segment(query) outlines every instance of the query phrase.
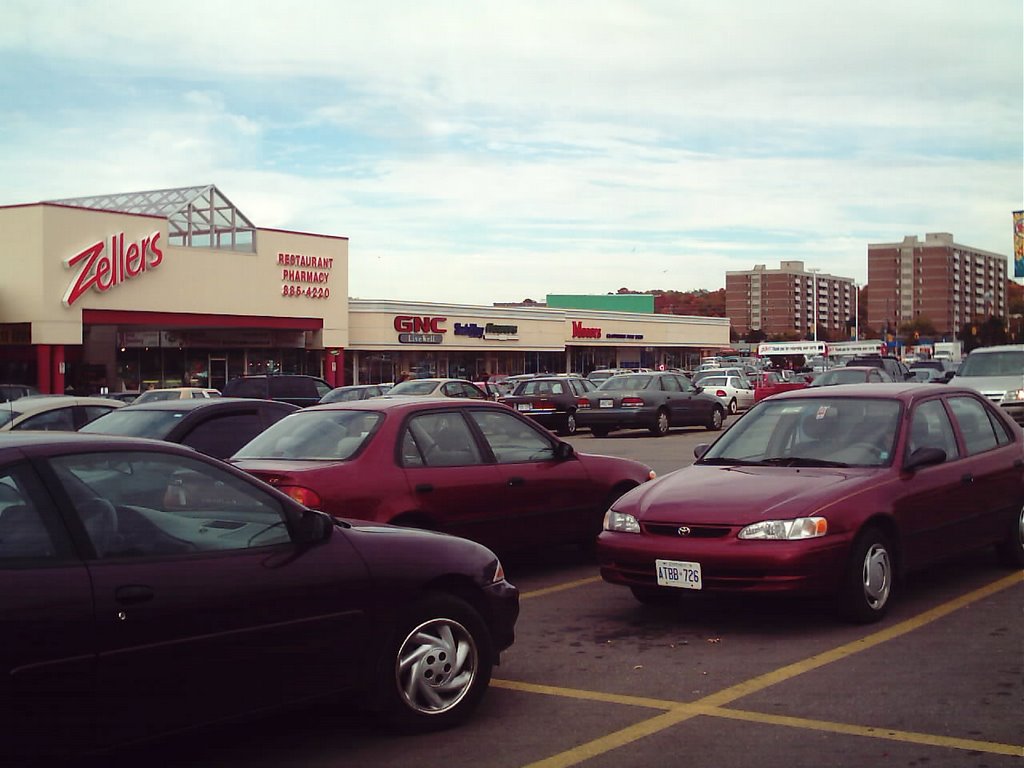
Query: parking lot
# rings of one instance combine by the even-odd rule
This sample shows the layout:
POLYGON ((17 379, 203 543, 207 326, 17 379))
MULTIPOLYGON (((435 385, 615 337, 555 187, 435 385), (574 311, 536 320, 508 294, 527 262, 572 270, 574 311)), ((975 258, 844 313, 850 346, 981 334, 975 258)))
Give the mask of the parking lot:
MULTIPOLYGON (((911 576, 884 622, 859 627, 836 620, 827 601, 793 601, 695 596, 674 607, 641 607, 626 589, 603 584, 589 555, 569 548, 505 561, 509 579, 523 590, 517 640, 495 671, 491 690, 475 717, 462 728, 428 735, 397 735, 367 716, 330 702, 115 754, 107 765, 386 766, 681 766, 727 768, 734 766, 950 766, 1020 766, 1024 757, 1024 578, 999 567, 993 554, 984 552, 911 576)), ((716 436, 696 427, 658 439, 641 432, 622 432, 599 440, 584 432, 569 439, 577 449, 639 458, 663 473, 692 462, 692 447, 716 436)), ((344 659, 323 658, 323 665, 344 664, 344 659)))

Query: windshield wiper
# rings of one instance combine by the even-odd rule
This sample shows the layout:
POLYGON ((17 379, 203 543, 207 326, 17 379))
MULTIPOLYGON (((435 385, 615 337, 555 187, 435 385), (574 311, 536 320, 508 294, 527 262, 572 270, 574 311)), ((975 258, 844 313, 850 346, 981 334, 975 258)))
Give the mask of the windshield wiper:
POLYGON ((843 462, 820 459, 809 457, 789 456, 791 457, 776 457, 765 459, 755 463, 764 465, 794 467, 800 466, 811 467, 848 467, 852 465, 843 462))
POLYGON ((761 463, 760 461, 722 457, 715 457, 711 458, 702 458, 697 463, 708 465, 735 466, 748 466, 757 465, 761 463))

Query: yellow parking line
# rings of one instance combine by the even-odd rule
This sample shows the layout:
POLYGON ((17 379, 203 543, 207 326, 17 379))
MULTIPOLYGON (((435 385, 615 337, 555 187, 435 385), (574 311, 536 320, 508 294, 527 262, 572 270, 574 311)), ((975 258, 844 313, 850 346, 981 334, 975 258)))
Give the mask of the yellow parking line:
POLYGON ((557 585, 528 592, 521 593, 520 599, 527 599, 546 595, 602 581, 601 576, 595 576, 576 580, 557 585))
MULTIPOLYGON (((710 716, 958 749, 1024 757, 1024 746, 981 741, 775 715, 726 708, 722 705, 906 634, 972 603, 1024 581, 1024 574, 1017 572, 893 626, 796 663, 785 666, 690 703, 558 687, 494 679, 492 685, 510 690, 665 710, 661 714, 529 765, 524 768, 567 768, 698 716, 710 716)), ((598 579, 587 579, 529 593, 523 596, 535 596, 565 589, 598 579)))

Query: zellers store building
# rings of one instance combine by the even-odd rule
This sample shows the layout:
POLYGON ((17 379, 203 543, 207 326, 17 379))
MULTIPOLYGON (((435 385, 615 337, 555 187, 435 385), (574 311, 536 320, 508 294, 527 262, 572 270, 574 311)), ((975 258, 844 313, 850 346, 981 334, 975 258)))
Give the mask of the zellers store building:
POLYGON ((213 185, 197 187, 60 200, 0 208, 0 383, 32 384, 45 393, 73 391, 79 394, 144 389, 149 385, 222 387, 230 378, 255 373, 300 373, 320 376, 333 385, 393 381, 399 373, 474 378, 497 373, 579 371, 605 367, 683 367, 694 364, 703 351, 729 346, 729 319, 529 307, 499 307, 348 299, 348 238, 257 228, 213 185))

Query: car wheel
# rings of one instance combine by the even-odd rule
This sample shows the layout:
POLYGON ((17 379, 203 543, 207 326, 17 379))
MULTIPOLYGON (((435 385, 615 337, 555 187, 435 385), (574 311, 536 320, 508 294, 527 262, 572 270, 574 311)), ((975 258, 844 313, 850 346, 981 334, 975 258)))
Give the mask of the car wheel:
POLYGON ((668 412, 664 409, 659 409, 654 423, 648 430, 654 435, 660 437, 667 435, 670 428, 669 417, 668 412))
POLYGON ((575 434, 577 430, 577 425, 574 411, 566 414, 565 422, 563 428, 557 433, 563 436, 570 436, 575 434))
POLYGON ((872 527, 865 530, 856 539, 848 565, 839 605, 846 617, 857 623, 871 623, 879 620, 888 612, 895 574, 893 551, 889 538, 881 530, 872 527))
POLYGON ((673 588, 647 587, 630 587, 632 594, 637 601, 645 605, 658 606, 672 605, 678 601, 679 594, 677 590, 673 588))
POLYGON ((599 438, 603 438, 607 436, 610 431, 608 428, 600 427, 592 427, 591 430, 592 436, 599 438))
POLYGON ((724 413, 722 408, 718 406, 713 407, 707 424, 706 425, 706 429, 710 431, 716 431, 721 430, 724 420, 724 413))
POLYGON ((737 402, 734 397, 730 402, 728 408, 730 414, 735 415, 738 411, 738 406, 737 402))
POLYGON ((435 730, 453 726, 464 721, 480 702, 489 684, 492 666, 492 652, 489 631, 477 612, 463 600, 447 595, 437 595, 419 602, 406 615, 388 645, 382 666, 385 712, 392 721, 410 730, 435 730))
POLYGON ((1008 532, 1006 538, 997 545, 996 549, 1000 562, 1004 565, 1011 568, 1024 568, 1024 507, 1015 519, 1011 528, 1008 532))

